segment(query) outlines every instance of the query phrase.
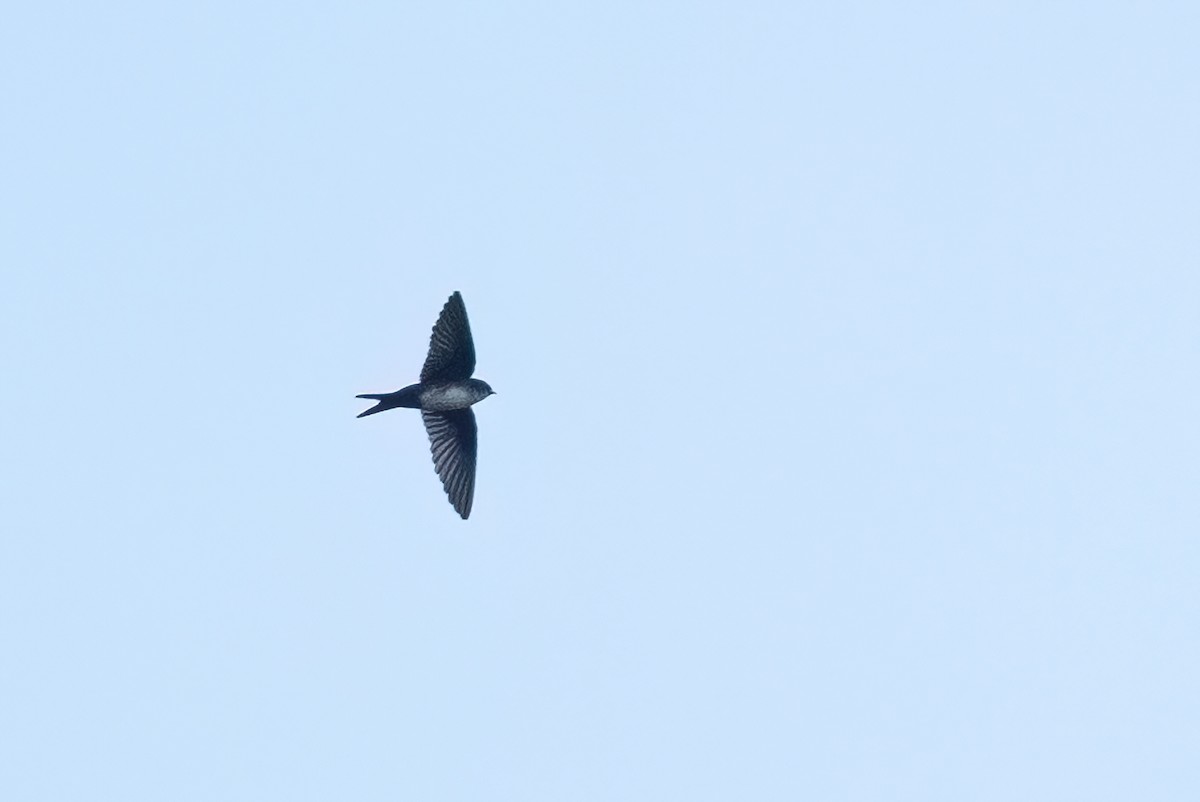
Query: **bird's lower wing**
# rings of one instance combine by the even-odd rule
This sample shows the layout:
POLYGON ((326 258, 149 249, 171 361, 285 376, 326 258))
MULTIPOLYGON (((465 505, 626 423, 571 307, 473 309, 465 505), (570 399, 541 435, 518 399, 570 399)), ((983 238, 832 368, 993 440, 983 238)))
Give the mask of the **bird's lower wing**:
POLYGON ((422 416, 430 441, 434 464, 451 504, 463 519, 467 519, 471 511, 475 481, 477 446, 477 428, 474 414, 470 408, 436 412, 422 410, 422 416))

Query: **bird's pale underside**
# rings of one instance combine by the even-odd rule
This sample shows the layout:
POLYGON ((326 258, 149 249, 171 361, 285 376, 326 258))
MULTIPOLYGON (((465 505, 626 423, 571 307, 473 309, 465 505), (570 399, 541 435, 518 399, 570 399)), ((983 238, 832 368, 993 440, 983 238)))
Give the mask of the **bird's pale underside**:
POLYGON ((475 365, 475 351, 462 294, 456 291, 446 303, 432 331, 429 352, 420 375, 420 382, 390 393, 358 395, 379 403, 357 416, 362 417, 397 407, 419 408, 430 440, 434 464, 450 502, 463 519, 468 519, 472 507, 475 482, 477 451, 477 428, 474 414, 470 406, 494 393, 486 382, 471 378, 475 365))

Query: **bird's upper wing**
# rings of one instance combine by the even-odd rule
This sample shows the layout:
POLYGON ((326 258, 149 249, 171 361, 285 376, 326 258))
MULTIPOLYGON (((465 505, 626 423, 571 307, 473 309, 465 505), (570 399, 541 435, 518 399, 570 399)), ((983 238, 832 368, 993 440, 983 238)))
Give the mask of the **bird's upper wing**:
POLYGON ((475 480, 477 445, 477 428, 474 414, 470 408, 438 412, 422 411, 422 415, 430 440, 434 464, 451 504, 464 520, 468 518, 471 510, 475 480))
POLYGON ((456 291, 446 303, 432 332, 429 352, 420 375, 421 383, 469 379, 475 368, 476 358, 466 310, 461 294, 456 291))

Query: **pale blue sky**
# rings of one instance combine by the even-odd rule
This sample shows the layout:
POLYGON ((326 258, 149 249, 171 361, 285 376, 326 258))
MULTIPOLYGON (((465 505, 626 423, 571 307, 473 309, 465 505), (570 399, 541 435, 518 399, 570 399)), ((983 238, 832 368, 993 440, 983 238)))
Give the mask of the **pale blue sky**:
POLYGON ((0 799, 29 801, 428 800, 1179 800, 1200 798, 1200 423, 1200 155, 1200 8, 1193 3, 609 3, 41 3, 10 6, 0 29, 0 345, 4 377, 0 403, 0 799), (480 466, 472 520, 455 516, 434 474, 419 416, 403 410, 358 421, 356 393, 388 391, 416 380, 436 313, 454 289, 463 291, 476 336, 480 375, 499 392, 479 406, 480 466))

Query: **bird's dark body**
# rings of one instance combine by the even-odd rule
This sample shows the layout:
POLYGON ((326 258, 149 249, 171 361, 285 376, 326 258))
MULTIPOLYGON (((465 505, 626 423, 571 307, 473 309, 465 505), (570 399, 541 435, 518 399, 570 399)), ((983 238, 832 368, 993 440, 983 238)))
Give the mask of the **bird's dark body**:
POLYGON ((493 393, 487 384, 477 379, 466 379, 461 381, 420 383, 408 386, 392 393, 363 395, 357 397, 379 401, 377 405, 362 413, 357 417, 361 417, 394 408, 414 408, 433 411, 447 411, 467 408, 493 393))
POLYGON ((463 519, 468 518, 473 501, 477 445, 477 429, 471 405, 494 393, 486 382, 471 378, 475 365, 475 353, 465 306, 459 293, 455 292, 444 307, 432 333, 429 353, 421 373, 421 381, 391 393, 358 395, 357 397, 377 401, 376 405, 357 416, 363 417, 394 408, 420 408, 430 441, 435 467, 451 502, 463 519))

